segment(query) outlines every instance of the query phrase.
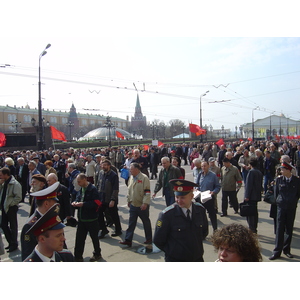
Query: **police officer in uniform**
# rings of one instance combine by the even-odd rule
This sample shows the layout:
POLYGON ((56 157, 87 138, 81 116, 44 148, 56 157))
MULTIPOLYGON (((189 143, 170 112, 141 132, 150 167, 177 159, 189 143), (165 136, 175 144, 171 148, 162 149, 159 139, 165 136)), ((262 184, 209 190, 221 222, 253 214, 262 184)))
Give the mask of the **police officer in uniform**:
POLYGON ((291 253, 291 243, 294 223, 298 201, 300 197, 300 181, 299 177, 292 175, 292 171, 293 167, 287 162, 282 162, 281 168, 282 176, 277 177, 274 190, 274 196, 276 200, 277 208, 277 223, 276 234, 275 247, 273 251, 273 255, 268 259, 273 260, 278 259, 281 255, 282 250, 288 258, 293 258, 293 255, 291 253))
POLYGON ((59 214, 59 204, 55 204, 40 218, 36 220, 36 221, 26 233, 27 234, 33 233, 36 236, 38 243, 32 252, 23 262, 73 262, 74 258, 73 254, 68 250, 64 250, 63 248, 65 240, 64 231, 65 226, 61 221, 59 214))
POLYGON ((60 183, 58 182, 45 189, 32 193, 31 192, 31 196, 36 197, 36 203, 37 207, 32 215, 28 220, 26 224, 23 226, 21 234, 21 257, 23 262, 34 249, 37 244, 36 236, 32 232, 27 233, 33 224, 43 215, 54 205, 58 203, 58 199, 57 197, 56 191, 60 183))
POLYGON ((169 181, 173 186, 176 202, 165 209, 161 212, 157 220, 154 238, 154 244, 160 249, 165 252, 165 262, 203 262, 203 255, 204 251, 203 246, 203 241, 208 234, 208 223, 205 208, 199 203, 193 202, 193 189, 198 185, 190 181, 179 179, 174 179, 169 181))

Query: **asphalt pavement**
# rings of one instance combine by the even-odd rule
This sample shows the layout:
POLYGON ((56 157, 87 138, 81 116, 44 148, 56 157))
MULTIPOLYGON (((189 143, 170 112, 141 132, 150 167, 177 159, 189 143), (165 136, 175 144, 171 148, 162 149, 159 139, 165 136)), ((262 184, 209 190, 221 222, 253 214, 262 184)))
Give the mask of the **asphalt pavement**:
MULTIPOLYGON (((120 178, 119 207, 119 212, 123 233, 120 237, 111 237, 110 234, 114 232, 114 228, 107 228, 110 232, 105 238, 100 240, 100 246, 102 250, 102 258, 99 262, 164 262, 164 253, 158 249, 153 245, 152 249, 146 248, 143 242, 145 239, 142 223, 138 220, 131 248, 119 245, 119 241, 124 239, 126 230, 128 225, 129 211, 126 200, 127 188, 122 178, 120 178)), ((262 201, 258 203, 259 218, 258 231, 258 238, 261 248, 263 262, 269 262, 268 257, 272 255, 275 239, 273 223, 273 219, 269 217, 269 213, 270 205, 262 201)), ((296 262, 300 261, 300 214, 298 206, 294 229, 291 252, 295 257, 289 260, 283 253, 281 258, 271 262, 296 262)), ((219 209, 218 220, 218 227, 235 222, 247 226, 246 218, 234 213, 233 208, 228 208, 228 216, 224 217, 220 217, 221 200, 221 191, 217 197, 219 209)), ((166 206, 165 201, 159 191, 155 199, 152 199, 150 210, 150 216, 153 233, 158 215, 166 206)), ((209 220, 209 235, 204 242, 204 262, 214 262, 217 258, 217 254, 209 240, 209 238, 212 233, 212 227, 209 220)), ((23 226, 27 220, 30 206, 26 198, 25 203, 20 203, 18 215, 19 238, 23 226)), ((76 229, 68 226, 65 229, 66 243, 70 251, 74 252, 75 237, 76 229)), ((21 253, 19 249, 11 253, 6 253, 0 257, 3 262, 21 262, 21 253)), ((92 242, 89 235, 86 240, 84 254, 84 261, 88 262, 93 253, 93 249, 92 242)), ((186 171, 186 180, 193 180, 191 169, 189 165, 183 167, 186 171)), ((242 187, 238 194, 238 198, 239 202, 243 202, 244 188, 242 187)), ((151 180, 151 195, 153 192, 156 180, 151 180)), ((2 238, 5 246, 7 246, 6 240, 2 232, 2 238)))

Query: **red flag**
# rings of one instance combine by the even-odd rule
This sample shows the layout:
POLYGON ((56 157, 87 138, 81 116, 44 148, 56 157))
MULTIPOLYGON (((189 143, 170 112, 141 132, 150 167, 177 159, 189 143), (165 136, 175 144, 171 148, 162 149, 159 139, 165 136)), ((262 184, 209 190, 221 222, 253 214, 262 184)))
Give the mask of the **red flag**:
POLYGON ((66 142, 67 141, 64 133, 60 131, 53 126, 50 126, 51 131, 51 135, 52 139, 54 139, 64 141, 66 142))
POLYGON ((0 132, 0 147, 4 147, 6 144, 6 137, 4 133, 0 132))
POLYGON ((247 140, 252 142, 252 137, 251 139, 249 136, 247 140))
POLYGON ((202 129, 202 128, 195 124, 189 124, 189 128, 190 132, 195 133, 196 133, 197 136, 204 134, 206 134, 206 130, 204 129, 202 129))
POLYGON ((149 150, 149 146, 147 145, 143 145, 143 147, 145 151, 149 150))
POLYGON ((116 131, 116 135, 119 139, 120 138, 124 140, 126 138, 118 131, 116 131))
POLYGON ((159 147, 164 145, 165 144, 160 141, 158 141, 158 147, 159 147))
POLYGON ((222 137, 221 139, 219 139, 216 143, 219 147, 224 144, 224 141, 222 137))

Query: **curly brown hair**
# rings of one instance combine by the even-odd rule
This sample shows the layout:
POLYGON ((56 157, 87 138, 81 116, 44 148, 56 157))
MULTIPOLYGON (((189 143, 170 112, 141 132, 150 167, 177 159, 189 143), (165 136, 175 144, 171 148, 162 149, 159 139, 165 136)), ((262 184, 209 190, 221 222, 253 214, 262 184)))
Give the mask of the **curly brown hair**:
POLYGON ((236 249, 235 250, 243 260, 243 262, 258 262, 262 261, 262 258, 258 241, 256 237, 251 230, 240 224, 234 223, 225 226, 215 231, 211 239, 211 242, 217 251, 221 246, 225 246, 236 249))

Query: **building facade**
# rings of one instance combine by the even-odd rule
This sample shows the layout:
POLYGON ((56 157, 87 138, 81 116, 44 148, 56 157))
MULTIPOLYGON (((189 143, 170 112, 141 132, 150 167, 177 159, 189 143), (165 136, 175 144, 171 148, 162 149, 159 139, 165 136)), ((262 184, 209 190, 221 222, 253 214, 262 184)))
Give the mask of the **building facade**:
MULTIPOLYGON (((58 111, 46 109, 42 109, 43 126, 54 126, 59 130, 64 132, 66 136, 70 136, 70 129, 72 137, 79 138, 91 130, 103 126, 106 121, 106 116, 98 114, 93 114, 85 113, 87 114, 77 113, 73 103, 69 112, 65 111, 58 111), (72 123, 72 127, 68 125, 72 123)), ((36 127, 38 124, 38 108, 30 108, 28 105, 20 107, 5 105, 7 106, 0 106, 0 132, 6 133, 23 132, 23 128, 29 127, 33 127, 33 119, 36 127)), ((127 130, 130 125, 129 118, 128 116, 126 120, 120 118, 112 117, 111 119, 115 126, 122 129, 127 130)))

